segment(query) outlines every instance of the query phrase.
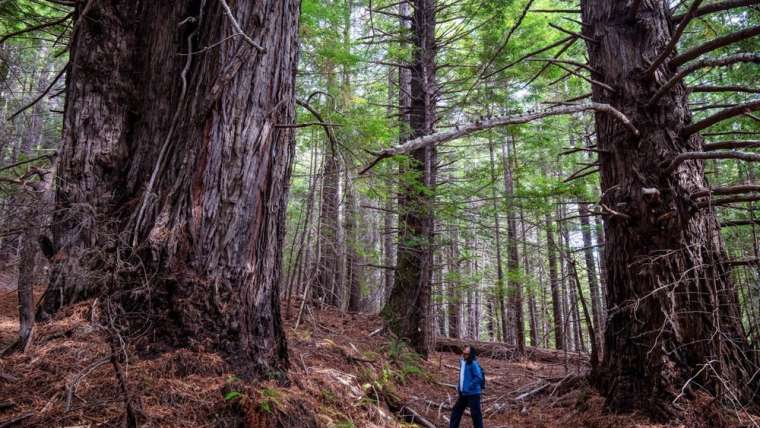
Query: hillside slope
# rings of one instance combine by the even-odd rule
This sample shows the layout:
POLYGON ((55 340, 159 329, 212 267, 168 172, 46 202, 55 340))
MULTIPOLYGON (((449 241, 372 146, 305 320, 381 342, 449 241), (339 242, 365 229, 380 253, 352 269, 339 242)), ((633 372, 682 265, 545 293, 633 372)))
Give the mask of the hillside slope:
MULTIPOLYGON (((286 320, 291 368, 287 378, 259 383, 248 382, 229 371, 219 356, 198 350, 177 350, 137 354, 127 338, 122 338, 127 346, 114 345, 102 324, 99 303, 92 300, 66 309, 54 321, 36 328, 34 341, 27 354, 16 354, 0 359, 0 426, 121 426, 129 413, 140 426, 196 427, 200 426, 299 427, 398 427, 412 420, 414 414, 423 417, 414 421, 424 426, 445 427, 455 395, 458 356, 451 352, 435 352, 424 362, 397 341, 381 332, 382 321, 375 315, 341 313, 334 310, 306 311, 297 329, 293 317, 286 320)), ((603 427, 654 426, 641 417, 604 415, 602 411, 603 399, 585 384, 582 375, 587 368, 578 362, 567 366, 561 361, 483 358, 480 362, 487 374, 487 389, 482 401, 487 427, 603 427)), ((14 293, 4 293, 0 302, 0 348, 8 344, 15 334, 14 293)), ((727 420, 706 405, 697 408, 681 426, 739 425, 738 421, 727 420)), ((469 419, 462 426, 471 427, 469 419)))

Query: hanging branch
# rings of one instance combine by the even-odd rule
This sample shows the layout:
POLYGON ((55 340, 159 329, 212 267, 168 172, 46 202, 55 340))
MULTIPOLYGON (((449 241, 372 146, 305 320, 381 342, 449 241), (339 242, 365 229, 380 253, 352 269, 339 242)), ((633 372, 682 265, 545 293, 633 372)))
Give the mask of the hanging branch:
MULTIPOLYGON (((693 18, 697 18, 709 14, 746 6, 756 5, 760 4, 760 0, 730 0, 722 2, 707 5, 697 10, 693 18)), ((680 15, 677 15, 672 18, 674 22, 678 22, 685 18, 685 13, 680 15)))
POLYGON ((755 26, 717 38, 697 47, 691 49, 673 58, 669 63, 671 67, 675 68, 704 54, 729 45, 755 36, 760 34, 760 26, 755 26))
POLYGON ((699 6, 703 0, 695 0, 681 21, 671 37, 668 44, 652 63, 644 74, 647 78, 651 78, 656 70, 665 60, 675 48, 687 26, 693 18, 699 6))
POLYGON ((683 129, 681 134, 684 138, 694 134, 719 122, 729 119, 733 117, 752 112, 753 111, 760 110, 760 100, 753 101, 737 105, 723 110, 683 129))
POLYGON ((427 146, 436 145, 461 138, 480 131, 508 125, 522 124, 546 117, 590 111, 604 112, 615 117, 626 126, 633 135, 638 136, 639 132, 628 118, 621 112, 607 104, 592 102, 588 103, 552 108, 542 111, 522 114, 501 116, 484 120, 480 120, 461 126, 457 126, 454 130, 441 132, 416 138, 398 146, 386 149, 376 154, 376 158, 367 166, 360 171, 360 175, 364 174, 382 160, 393 156, 408 153, 427 146))
POLYGON ((720 66, 724 66, 742 62, 753 63, 760 63, 760 54, 743 53, 741 54, 731 55, 719 58, 710 58, 701 60, 693 63, 681 70, 662 86, 649 101, 647 105, 651 106, 663 96, 670 89, 686 76, 701 68, 720 66))

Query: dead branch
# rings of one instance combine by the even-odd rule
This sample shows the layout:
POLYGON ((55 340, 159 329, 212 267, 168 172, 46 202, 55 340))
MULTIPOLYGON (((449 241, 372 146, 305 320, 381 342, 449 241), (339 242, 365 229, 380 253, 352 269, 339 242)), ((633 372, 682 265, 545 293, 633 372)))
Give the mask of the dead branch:
POLYGON ((760 192, 760 185, 750 184, 742 184, 744 185, 725 186, 721 187, 717 187, 696 192, 691 195, 693 198, 697 198, 706 197, 713 195, 730 195, 755 192, 760 192))
POLYGON ((715 124, 733 117, 748 113, 753 111, 760 110, 760 100, 753 101, 741 104, 725 109, 683 129, 681 134, 683 137, 687 137, 696 133, 715 124))
MULTIPOLYGON (((760 4, 760 0, 727 0, 729 1, 720 2, 707 5, 697 10, 693 18, 701 17, 705 15, 728 10, 735 8, 760 4)), ((682 14, 680 15, 676 15, 672 18, 674 22, 678 22, 686 16, 682 14)))
POLYGON ((262 53, 267 52, 264 48, 253 40, 243 31, 234 15, 229 6, 226 0, 219 0, 226 14, 230 20, 236 32, 251 46, 258 51, 262 53))
POLYGON ((673 172, 682 162, 689 160, 700 160, 723 159, 735 159, 752 162, 760 162, 760 154, 740 152, 736 151, 714 151, 710 152, 684 152, 676 156, 665 170, 665 172, 673 172))
POLYGON ((760 88, 755 88, 743 86, 736 85, 718 86, 699 85, 687 88, 691 92, 702 92, 706 93, 725 92, 732 92, 755 93, 760 93, 760 88))
POLYGON ((39 102, 51 90, 64 74, 69 67, 69 63, 67 63, 59 72, 48 86, 36 97, 30 102, 22 107, 10 116, 6 119, 10 121, 20 114, 33 106, 39 102))
POLYGON ((707 143, 703 145, 703 151, 711 151, 728 149, 751 148, 760 148, 760 140, 746 140, 744 141, 724 141, 713 143, 707 143))
POLYGON ((526 59, 552 49, 556 47, 578 39, 574 36, 570 36, 552 44, 527 54, 512 62, 484 76, 483 78, 487 79, 495 75, 520 63, 526 59))
POLYGON ((723 198, 711 199, 707 199, 697 202, 697 207, 702 208, 706 208, 711 206, 724 205, 733 203, 752 202, 760 200, 760 194, 752 194, 748 195, 743 195, 731 196, 723 198))
POLYGON ((633 135, 638 136, 639 132, 628 118, 621 112, 607 104, 591 102, 582 104, 571 105, 547 109, 543 111, 522 114, 501 116, 484 120, 480 120, 458 127, 453 130, 436 133, 414 139, 395 147, 386 149, 376 154, 376 158, 367 166, 359 172, 360 176, 364 174, 385 158, 407 153, 427 146, 436 145, 464 137, 480 131, 508 125, 522 124, 546 117, 577 113, 587 111, 594 111, 606 113, 615 117, 623 123, 633 135))
POLYGON ((60 18, 55 20, 49 21, 33 26, 21 29, 20 30, 3 35, 0 39, 0 45, 2 45, 9 39, 20 35, 50 27, 58 25, 63 23, 70 19, 74 15, 73 11, 60 18))
POLYGON ((760 63, 760 54, 744 53, 717 58, 710 58, 701 60, 693 63, 684 68, 677 73, 658 90, 649 101, 647 105, 651 106, 657 101, 669 90, 686 76, 699 69, 708 67, 725 66, 741 62, 756 63, 760 63))
POLYGON ((687 26, 694 17, 699 7, 703 0, 695 0, 690 7, 684 17, 679 23, 676 29, 671 37, 669 42, 663 50, 655 59, 650 66, 645 72, 645 76, 650 78, 656 70, 665 60, 675 48, 687 26))
POLYGON ((717 38, 699 46, 693 48, 677 56, 670 61, 669 65, 673 67, 677 67, 704 54, 715 50, 760 34, 760 26, 755 26, 717 38))
POLYGON ((550 27, 555 29, 566 34, 580 38, 589 42, 590 43, 594 44, 598 43, 597 41, 580 33, 569 30, 552 23, 548 23, 550 27))
POLYGON ((66 396, 64 409, 67 413, 71 409, 71 405, 73 396, 76 392, 76 388, 81 381, 83 379, 89 374, 98 368, 110 362, 110 356, 98 360, 78 373, 72 382, 66 385, 66 396))

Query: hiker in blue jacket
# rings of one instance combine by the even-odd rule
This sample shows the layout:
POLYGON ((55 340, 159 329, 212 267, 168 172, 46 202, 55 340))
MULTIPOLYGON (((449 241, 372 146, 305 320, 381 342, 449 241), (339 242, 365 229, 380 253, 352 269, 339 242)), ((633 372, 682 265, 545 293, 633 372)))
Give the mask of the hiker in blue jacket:
POLYGON ((458 393, 458 399, 453 408, 449 426, 451 428, 458 428, 463 414, 466 408, 470 408, 474 428, 483 428, 483 421, 480 404, 481 388, 484 383, 484 377, 483 372, 478 362, 475 347, 468 346, 464 348, 460 362, 459 378, 457 387, 458 393))

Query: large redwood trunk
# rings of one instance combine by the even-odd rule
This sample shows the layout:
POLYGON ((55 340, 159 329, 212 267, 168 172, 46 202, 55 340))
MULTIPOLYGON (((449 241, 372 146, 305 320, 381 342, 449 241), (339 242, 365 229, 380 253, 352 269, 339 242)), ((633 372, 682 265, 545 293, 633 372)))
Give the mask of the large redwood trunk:
MULTIPOLYGON (((436 178, 436 150, 433 145, 411 152, 411 164, 400 190, 399 205, 399 238, 394 285, 383 313, 391 330, 400 337, 408 341, 417 352, 426 355, 432 349, 431 294, 433 263, 433 249, 434 227, 432 201, 436 178)), ((436 114, 436 101, 438 93, 435 77, 436 44, 435 39, 435 5, 433 0, 409 0, 413 13, 411 17, 411 35, 413 50, 410 77, 411 98, 409 115, 410 139, 433 133, 436 114)))
POLYGON ((715 215, 710 209, 699 209, 689 195, 708 187, 701 161, 687 161, 671 172, 661 166, 682 151, 700 151, 703 141, 699 135, 683 136, 680 132, 692 121, 685 89, 680 83, 655 104, 647 107, 648 100, 674 71, 663 65, 651 79, 642 73, 666 45, 673 30, 666 1, 642 1, 638 13, 632 13, 628 6, 631 2, 600 0, 581 0, 585 35, 595 40, 588 44, 590 63, 597 73, 594 78, 615 88, 614 94, 595 85, 593 92, 594 101, 609 104, 627 115, 640 132, 640 137, 634 136, 609 115, 597 114, 596 121, 603 197, 601 203, 610 208, 605 223, 607 281, 609 314, 605 336, 604 360, 598 374, 610 408, 618 410, 640 409, 657 416, 667 415, 672 400, 684 389, 687 393, 699 385, 727 400, 735 398, 746 403, 752 399, 752 390, 760 384, 752 369, 747 341, 741 326, 735 291, 725 265, 725 254, 715 215))
POLYGON ((299 1, 295 0, 269 0, 257 2, 231 2, 231 12, 250 39, 246 41, 219 1, 196 0, 165 2, 142 0, 88 2, 78 8, 78 26, 71 45, 71 71, 68 78, 64 139, 58 172, 54 240, 58 253, 39 315, 44 316, 65 305, 90 296, 104 296, 126 312, 137 313, 160 333, 155 336, 176 346, 196 346, 221 351, 253 375, 276 372, 287 367, 286 343, 281 326, 278 297, 285 208, 294 147, 291 129, 279 127, 293 123, 299 1))

